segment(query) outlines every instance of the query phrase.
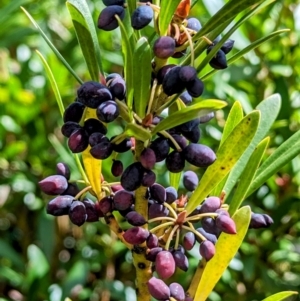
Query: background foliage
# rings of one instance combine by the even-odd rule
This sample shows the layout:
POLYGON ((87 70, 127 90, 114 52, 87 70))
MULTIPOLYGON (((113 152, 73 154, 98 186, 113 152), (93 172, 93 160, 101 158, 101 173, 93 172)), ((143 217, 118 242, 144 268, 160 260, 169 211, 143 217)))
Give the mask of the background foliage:
MULTIPOLYGON (((55 163, 62 161, 71 164, 73 179, 80 178, 72 157, 65 145, 65 141, 60 132, 62 121, 53 93, 40 60, 35 52, 37 48, 46 58, 58 83, 65 107, 74 100, 78 83, 60 63, 20 9, 20 4, 27 9, 80 77, 85 81, 89 78, 64 1, 2 0, 0 7, 1 26, 0 31, 0 300, 40 300, 59 301, 68 296, 73 300, 134 300, 134 274, 131 262, 131 254, 116 239, 101 222, 79 228, 71 225, 66 217, 55 218, 45 215, 45 205, 49 199, 37 187, 38 180, 55 173, 55 163)), ((300 128, 300 4, 292 0, 278 0, 249 20, 233 37, 235 41, 235 51, 242 49, 251 42, 277 29, 290 28, 290 32, 275 38, 244 57, 226 70, 218 72, 206 81, 204 98, 218 98, 228 101, 229 107, 217 113, 217 118, 202 128, 203 143, 215 146, 219 145, 222 129, 229 109, 235 100, 240 100, 246 113, 256 107, 262 99, 276 92, 282 96, 283 106, 270 134, 271 139, 268 154, 300 128)), ((300 159, 298 156, 245 201, 257 212, 266 212, 274 218, 274 224, 270 229, 249 232, 239 252, 217 286, 209 300, 260 300, 269 294, 284 290, 299 290, 300 284, 300 159)), ((104 71, 122 73, 122 57, 120 49, 120 31, 116 30, 110 33, 97 31, 103 58, 104 71)), ((198 1, 192 12, 203 23, 225 3, 221 0, 198 1)), ((93 0, 88 2, 95 21, 103 6, 102 1, 93 0)), ((178 273, 174 276, 187 286, 193 274, 178 273)), ((192 271, 197 265, 198 252, 190 252, 192 271)), ((105 161, 103 174, 109 179, 110 162, 105 161)), ((165 167, 158 164, 157 171, 164 182, 165 167)), ((111 136, 121 131, 116 126, 109 129, 111 136)), ((209 70, 203 70, 203 76, 209 70)))

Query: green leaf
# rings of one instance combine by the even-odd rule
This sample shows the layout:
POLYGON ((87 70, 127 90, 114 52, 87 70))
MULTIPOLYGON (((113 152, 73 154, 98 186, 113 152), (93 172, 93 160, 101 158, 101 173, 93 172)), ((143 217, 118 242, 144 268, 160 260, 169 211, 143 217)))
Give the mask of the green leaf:
POLYGON ((179 111, 174 113, 163 120, 155 127, 152 133, 154 135, 160 131, 169 129, 195 118, 203 116, 207 114, 212 111, 220 109, 226 106, 227 104, 226 102, 219 100, 212 99, 208 99, 187 107, 179 111))
POLYGON ((24 5, 32 1, 33 0, 13 0, 15 1, 11 1, 7 2, 7 5, 6 5, 0 9, 0 15, 1 23, 3 24, 8 20, 11 18, 12 14, 13 13, 20 8, 21 5, 24 5))
POLYGON ((126 99, 129 110, 132 111, 133 100, 134 88, 134 79, 135 81, 133 69, 134 63, 134 59, 133 54, 134 52, 132 40, 133 38, 132 33, 128 33, 122 22, 118 16, 115 16, 117 19, 120 27, 122 39, 121 38, 122 44, 122 50, 124 61, 124 76, 126 83, 127 95, 127 99, 126 99))
POLYGON ((141 126, 136 124, 130 123, 126 125, 125 133, 130 137, 135 137, 136 139, 144 142, 150 139, 151 139, 151 133, 147 130, 141 126))
POLYGON ((242 119, 244 116, 242 107, 240 102, 236 101, 233 105, 230 111, 225 124, 220 145, 222 145, 232 131, 236 126, 242 119))
MULTIPOLYGON (((101 176, 102 160, 99 160, 93 157, 90 152, 90 146, 89 146, 82 152, 82 156, 84 167, 85 172, 90 185, 92 186, 92 189, 95 195, 98 199, 99 201, 101 198, 101 193, 102 189, 101 184, 101 176)), ((85 118, 88 119, 93 118, 97 118, 96 114, 94 109, 87 108, 85 112, 85 118)))
POLYGON ((23 259, 20 255, 8 242, 3 239, 0 239, 0 257, 10 261, 10 265, 19 270, 23 270, 25 267, 25 262, 24 264, 23 259))
POLYGON ((254 111, 245 116, 229 135, 228 137, 216 153, 217 159, 212 165, 208 167, 201 179, 201 181, 189 200, 186 210, 188 215, 198 206, 222 180, 231 170, 240 159, 240 158, 250 144, 257 130, 260 119, 260 111, 254 111))
POLYGON ((144 117, 150 94, 151 89, 150 88, 151 76, 152 70, 151 61, 152 57, 150 45, 145 37, 142 37, 137 43, 134 53, 133 71, 135 76, 134 85, 134 101, 135 111, 140 118, 144 117))
POLYGON ((26 279, 30 285, 34 280, 39 279, 46 275, 48 272, 50 268, 50 266, 43 252, 37 246, 32 244, 33 245, 29 245, 27 250, 28 262, 27 270, 28 274, 26 278, 26 279))
POLYGON ((299 130, 283 143, 275 150, 273 154, 266 159, 258 170, 252 183, 247 193, 247 197, 250 195, 264 183, 274 174, 279 170, 286 164, 298 155, 300 154, 300 130, 299 130))
POLYGON ((55 47, 46 35, 35 21, 31 15, 22 7, 21 8, 32 23, 38 30, 46 42, 47 43, 58 58, 67 69, 81 85, 84 82, 79 78, 75 72, 63 57, 55 47))
POLYGON ((164 36, 167 35, 168 28, 170 23, 177 8, 181 0, 171 0, 173 1, 167 0, 161 0, 160 7, 159 19, 158 20, 160 36, 164 36))
POLYGON ((170 186, 172 186, 177 190, 178 190, 181 177, 182 172, 177 173, 173 173, 169 172, 169 178, 170 186))
POLYGON ((239 183, 235 191, 230 203, 229 210, 230 215, 233 215, 240 206, 245 198, 247 192, 251 184, 257 170, 264 154, 267 148, 270 139, 271 138, 267 137, 260 142, 253 152, 240 178, 239 183))
MULTIPOLYGON (((277 293, 270 296, 262 300, 263 301, 281 301, 285 300, 290 297, 294 295, 298 295, 298 292, 294 291, 286 291, 278 293, 277 293)), ((292 299, 295 300, 295 298, 292 299)))
POLYGON ((231 172, 225 185, 223 189, 228 196, 237 182, 241 174, 245 168, 248 161, 252 153, 259 142, 266 136, 277 117, 280 110, 281 104, 281 98, 279 94, 274 94, 263 101, 255 108, 261 112, 261 117, 257 132, 252 142, 244 153, 239 161, 236 165, 231 172))
POLYGON ((103 73, 100 52, 99 43, 97 37, 93 19, 90 12, 86 1, 82 0, 70 0, 66 2, 67 7, 72 18, 72 21, 76 32, 77 38, 79 43, 89 71, 91 78, 95 81, 99 81, 99 72, 103 73), (100 65, 100 70, 98 69, 100 65))
POLYGON ((41 53, 37 50, 36 51, 36 52, 39 56, 42 62, 45 69, 52 88, 55 95, 56 100, 61 114, 62 117, 64 113, 64 106, 61 97, 56 81, 50 68, 46 60, 41 53))
MULTIPOLYGON (((238 52, 231 57, 227 60, 227 64, 228 66, 232 64, 237 60, 244 56, 244 55, 260 46, 260 45, 273 38, 276 37, 281 34, 290 31, 289 29, 283 29, 274 32, 262 38, 257 40, 246 47, 242 50, 238 52)), ((212 75, 218 71, 219 70, 214 69, 203 76, 199 78, 204 81, 212 75)))
POLYGON ((233 235, 227 234, 223 232, 218 239, 216 245, 216 252, 212 259, 208 261, 205 267, 199 284, 195 295, 194 300, 201 301, 205 301, 208 297, 226 269, 230 262, 237 252, 247 232, 250 221, 251 214, 251 210, 249 206, 245 206, 240 209, 234 214, 232 218, 236 224, 237 234, 233 235))

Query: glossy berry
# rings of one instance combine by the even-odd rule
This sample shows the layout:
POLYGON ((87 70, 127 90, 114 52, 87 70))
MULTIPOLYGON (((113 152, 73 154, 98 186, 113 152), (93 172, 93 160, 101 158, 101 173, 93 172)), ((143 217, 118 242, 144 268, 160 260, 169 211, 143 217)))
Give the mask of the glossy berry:
MULTIPOLYGON (((211 59, 209 63, 212 68, 217 69, 223 69, 227 68, 227 61, 225 53, 220 49, 219 49, 212 59, 211 59)), ((215 45, 212 45, 207 48, 207 54, 211 51, 214 46, 215 45)))
POLYGON ((81 129, 75 130, 71 135, 69 138, 68 142, 68 146, 70 150, 74 153, 79 153, 83 151, 88 147, 89 143, 89 137, 86 131, 82 128, 81 129))
POLYGON ((121 76, 113 78, 111 81, 110 81, 108 86, 111 93, 112 93, 113 97, 115 97, 120 100, 121 100, 125 98, 126 90, 126 84, 124 79, 121 76))
POLYGON ((176 66, 175 64, 170 64, 166 65, 159 69, 159 70, 157 74, 157 78, 158 84, 162 84, 165 76, 170 69, 176 66))
POLYGON ((156 162, 156 158, 155 153, 151 148, 145 148, 142 152, 140 156, 140 161, 143 167, 147 169, 152 169, 154 166, 156 162))
POLYGON ((147 256, 145 256, 148 261, 155 262, 156 257, 159 252, 163 251, 164 250, 160 247, 153 247, 155 248, 151 248, 149 252, 145 255, 147 256))
POLYGON ((137 7, 134 11, 131 17, 131 24, 134 29, 138 30, 143 28, 149 24, 152 20, 154 15, 153 10, 150 6, 146 5, 142 5, 142 6, 137 7))
POLYGON ((110 212, 112 212, 113 208, 113 199, 109 196, 104 196, 100 201, 96 203, 96 210, 98 210, 98 215, 99 213, 99 209, 101 213, 100 212, 100 216, 102 212, 103 216, 104 215, 110 212))
POLYGON ((84 223, 87 219, 86 207, 85 206, 82 202, 75 200, 71 204, 69 212, 69 217, 72 223, 78 226, 80 226, 84 224, 84 223))
POLYGON ((113 152, 113 148, 112 144, 108 141, 103 140, 103 141, 93 146, 90 150, 91 155, 95 158, 101 160, 107 159, 112 153, 113 152))
POLYGON ((169 285, 170 292, 170 296, 174 298, 177 301, 184 301, 185 299, 185 293, 183 287, 178 283, 174 282, 169 285))
POLYGON ((200 138, 201 134, 200 130, 198 126, 195 126, 195 127, 188 131, 181 131, 182 135, 188 140, 193 143, 198 143, 198 142, 200 138))
POLYGON ((202 27, 200 21, 198 19, 191 17, 193 18, 188 18, 187 21, 187 25, 186 27, 195 31, 198 32, 201 28, 202 27))
POLYGON ((147 239, 146 242, 147 247, 150 249, 158 247, 158 237, 154 234, 150 233, 150 234, 147 239))
POLYGON ((80 190, 77 184, 75 183, 70 183, 69 181, 67 189, 62 193, 60 194, 63 195, 67 195, 76 196, 80 191, 80 190))
POLYGON ((123 173, 123 165, 122 161, 118 160, 113 160, 113 162, 111 168, 111 172, 113 176, 118 177, 123 173))
POLYGON ((221 49, 225 54, 229 53, 232 49, 234 45, 234 43, 235 41, 231 39, 229 39, 225 41, 221 48, 221 49))
POLYGON ((169 152, 170 147, 167 139, 162 137, 158 137, 151 143, 150 148, 154 151, 156 159, 156 162, 160 162, 164 160, 167 156, 169 152))
POLYGON ((198 177, 196 173, 192 171, 186 171, 183 175, 183 184, 185 188, 189 191, 194 191, 196 188, 199 182, 199 181, 198 177))
POLYGON ((166 188, 166 201, 168 204, 172 204, 178 197, 178 195, 177 190, 173 187, 171 186, 166 188))
POLYGON ((199 211, 199 213, 203 213, 214 212, 218 209, 219 209, 221 205, 221 201, 219 197, 213 196, 209 196, 211 197, 206 198, 204 202, 203 202, 199 211))
POLYGON ((126 0, 103 0, 103 4, 106 6, 117 5, 121 6, 124 5, 125 1, 126 0))
POLYGON ((99 216, 97 211, 95 207, 95 203, 89 199, 85 198, 82 202, 84 204, 86 211, 87 217, 86 221, 89 222, 94 222, 98 221, 100 216, 99 216))
POLYGON ((186 87, 186 83, 181 80, 179 76, 179 73, 181 68, 180 66, 176 66, 176 67, 171 68, 166 74, 164 77, 163 82, 162 84, 164 93, 168 95, 169 96, 174 95, 172 94, 182 93, 183 91, 186 87))
POLYGON ((60 175, 51 175, 53 176, 49 176, 39 182, 40 189, 45 193, 49 195, 57 195, 62 193, 67 189, 68 185, 67 179, 64 176, 60 175))
POLYGON ((123 235, 124 238, 127 243, 135 245, 138 244, 140 244, 146 241, 147 237, 149 236, 149 232, 146 230, 140 227, 133 227, 129 229, 125 231, 125 232, 123 235))
MULTIPOLYGON (((129 151, 132 147, 132 142, 130 138, 124 138, 120 143, 116 144, 117 143, 112 143, 113 149, 115 152, 122 153, 129 151)), ((112 141, 115 137, 116 136, 113 136, 110 141, 112 141)))
POLYGON ((132 193, 123 189, 116 192, 113 198, 114 205, 117 210, 125 210, 129 208, 134 202, 134 197, 132 193))
POLYGON ((96 132, 92 134, 89 137, 89 145, 92 147, 100 143, 107 142, 109 142, 109 139, 103 134, 99 132, 96 132))
POLYGON ((182 81, 187 83, 192 81, 196 78, 197 74, 197 70, 194 67, 190 66, 183 66, 182 68, 181 66, 179 73, 179 77, 181 80, 182 81))
POLYGON ((167 251, 162 251, 158 253, 155 260, 155 265, 156 271, 161 278, 163 279, 167 279, 171 277, 174 274, 175 270, 175 262, 171 252, 167 251))
POLYGON ((63 120, 64 122, 71 121, 76 122, 80 122, 81 118, 82 118, 85 107, 85 105, 79 102, 72 102, 65 110, 63 116, 63 120))
POLYGON ((48 214, 55 216, 60 216, 68 214, 70 207, 74 198, 74 197, 69 195, 65 195, 63 196, 58 196, 50 201, 47 205, 46 210, 48 214))
POLYGON ((209 233, 216 234, 217 234, 218 230, 216 226, 216 222, 214 218, 209 217, 205 217, 201 219, 201 223, 204 230, 209 233))
POLYGON ((211 241, 207 240, 201 243, 199 248, 200 254, 200 255, 208 261, 214 256, 215 252, 215 247, 213 243, 211 241))
POLYGON ((156 179, 156 175, 152 170, 146 169, 145 168, 142 180, 142 186, 149 187, 150 187, 155 183, 156 179))
POLYGON ((149 219, 153 219, 154 218, 168 216, 169 212, 169 211, 166 207, 161 204, 153 203, 155 204, 151 204, 149 207, 148 213, 149 219))
POLYGON ((108 100, 99 105, 96 112, 97 116, 102 122, 109 123, 115 120, 119 115, 119 110, 118 106, 116 102, 112 100, 108 100))
POLYGON ((86 120, 85 119, 84 125, 85 126, 83 126, 85 130, 88 134, 89 136, 93 134, 94 133, 100 133, 104 135, 106 135, 107 131, 107 129, 105 125, 97 119, 95 118, 90 118, 86 120))
POLYGON ((170 290, 168 286, 161 280, 157 278, 153 277, 147 282, 148 289, 152 297, 156 298, 158 300, 168 300, 170 296, 170 290))
POLYGON ((204 85, 202 81, 198 78, 196 77, 195 79, 191 81, 186 84, 186 88, 188 92, 191 96, 195 98, 201 96, 203 94, 204 90, 204 85))
POLYGON ((141 186, 144 170, 140 162, 135 162, 128 166, 124 171, 121 177, 121 184, 123 188, 129 191, 133 191, 137 189, 137 188, 141 186))
POLYGON ((147 223, 147 222, 143 216, 137 212, 135 211, 129 211, 131 212, 127 213, 125 217, 129 224, 133 225, 134 226, 141 226, 147 223))
POLYGON ((86 106, 90 108, 97 108, 101 103, 110 99, 112 99, 112 96, 110 92, 107 88, 107 87, 97 82, 93 81, 88 81, 81 85, 79 89, 77 91, 78 101, 86 106))
POLYGON ((161 185, 157 183, 156 183, 152 185, 149 190, 150 191, 150 195, 151 199, 153 199, 159 203, 164 203, 166 199, 166 192, 165 188, 161 185))
POLYGON ((178 173, 182 171, 184 169, 185 165, 185 159, 183 154, 182 153, 175 150, 168 154, 168 155, 166 158, 166 166, 169 171, 173 173, 178 173))
POLYGON ((183 252, 179 250, 176 250, 172 253, 176 266, 177 267, 182 270, 185 271, 187 271, 189 266, 188 258, 185 256, 183 252))
POLYGON ((71 121, 66 121, 68 122, 64 123, 61 129, 62 134, 66 137, 69 138, 73 132, 77 130, 82 128, 79 124, 79 123, 71 121))
POLYGON ((216 159, 216 155, 215 154, 208 146, 200 144, 190 143, 185 149, 184 147, 183 153, 185 158, 189 163, 198 167, 207 167, 213 163, 216 159))
POLYGON ((196 241, 195 234, 192 232, 188 232, 184 235, 183 240, 183 247, 187 250, 191 250, 194 246, 196 241))
POLYGON ((220 214, 216 219, 216 226, 223 232, 224 232, 228 234, 236 234, 236 227, 234 221, 228 216, 224 214, 220 214))
POLYGON ((155 56, 162 59, 166 59, 170 57, 174 54, 176 44, 174 39, 168 36, 164 36, 157 39, 154 44, 153 49, 155 56))
POLYGON ((60 162, 56 164, 56 173, 57 175, 61 175, 65 177, 68 181, 70 179, 70 175, 71 173, 69 168, 67 164, 60 162))
POLYGON ((112 5, 103 9, 100 14, 98 20, 98 28, 106 31, 110 31, 116 29, 118 26, 118 22, 114 15, 118 15, 121 20, 123 20, 125 15, 125 11, 123 7, 118 5, 112 5))

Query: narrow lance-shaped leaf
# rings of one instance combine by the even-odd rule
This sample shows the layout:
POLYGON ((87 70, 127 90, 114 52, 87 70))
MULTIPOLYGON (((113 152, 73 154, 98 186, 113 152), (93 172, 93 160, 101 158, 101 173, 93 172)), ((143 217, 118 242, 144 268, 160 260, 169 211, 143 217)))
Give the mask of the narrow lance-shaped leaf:
POLYGON ((195 104, 185 108, 179 111, 174 113, 163 120, 155 127, 152 133, 153 135, 160 131, 169 129, 188 121, 195 118, 203 116, 210 112, 220 109, 226 106, 228 104, 225 102, 220 100, 208 99, 195 104))
POLYGON ((134 79, 133 66, 134 62, 133 51, 131 40, 131 36, 129 36, 122 22, 118 16, 116 15, 117 20, 120 27, 122 38, 122 49, 124 60, 124 74, 126 83, 127 95, 127 105, 130 111, 132 110, 133 101, 134 85, 134 79))
POLYGON ((145 116, 145 112, 148 102, 150 94, 150 90, 151 74, 152 70, 151 61, 152 58, 150 45, 145 37, 142 37, 137 43, 136 48, 134 53, 133 70, 135 75, 134 86, 134 103, 135 111, 141 119, 145 116))
POLYGON ((144 141, 144 142, 150 139, 151 139, 151 133, 147 130, 141 126, 136 124, 130 123, 126 125, 125 133, 130 137, 134 137, 138 140, 144 141))
POLYGON ((179 185, 181 177, 182 172, 177 173, 173 173, 169 172, 169 179, 170 185, 174 187, 177 190, 179 187, 179 185))
POLYGON ((232 218, 236 224, 237 234, 234 235, 222 233, 218 239, 216 245, 216 252, 214 256, 207 263, 205 267, 199 284, 195 295, 194 300, 201 301, 205 301, 208 297, 226 269, 233 258, 237 252, 247 232, 250 221, 251 213, 251 209, 248 205, 238 210, 232 218))
POLYGON ((94 23, 87 4, 86 1, 74 0, 69 0, 66 4, 72 18, 72 21, 76 32, 77 38, 79 43, 89 71, 91 78, 95 81, 99 81, 99 72, 103 73, 101 61, 100 50, 95 29, 94 23), (100 65, 100 70, 98 69, 100 65))
MULTIPOLYGON (((82 152, 82 157, 85 170, 90 184, 95 195, 100 201, 101 197, 101 174, 102 160, 95 159, 91 154, 90 151, 90 146, 87 146, 89 147, 82 152)), ((97 118, 96 114, 94 109, 87 108, 85 112, 85 117, 86 119, 93 118, 97 118)))
POLYGON ((255 108, 261 112, 261 117, 257 132, 251 144, 248 148, 244 153, 239 161, 236 165, 231 172, 227 181, 223 189, 228 196, 229 194, 237 182, 247 163, 252 153, 259 142, 266 136, 277 117, 281 106, 281 98, 279 94, 274 94, 263 101, 255 108))
POLYGON ((158 23, 159 21, 159 31, 161 36, 167 35, 168 27, 177 8, 181 0, 171 0, 173 1, 167 0, 161 0, 160 7, 160 11, 159 18, 158 23))
POLYGON ((243 110, 240 102, 236 101, 233 105, 230 111, 225 124, 220 145, 222 145, 232 131, 242 119, 244 116, 243 110))
POLYGON ((22 7, 21 8, 32 23, 38 30, 41 34, 41 35, 52 50, 58 58, 62 63, 74 77, 81 85, 83 82, 77 75, 76 73, 63 57, 55 47, 44 32, 42 30, 30 14, 22 7))
POLYGON ((283 301, 287 299, 292 300, 296 300, 298 293, 297 291, 282 291, 284 292, 277 293, 270 296, 262 300, 263 301, 283 301))
POLYGON ((238 161, 251 142, 257 130, 260 118, 260 111, 254 111, 244 117, 241 121, 234 129, 216 153, 217 159, 212 165, 208 167, 201 179, 200 183, 192 195, 187 205, 186 210, 188 215, 200 204, 222 180, 228 174, 238 161))
POLYGON ((247 196, 251 195, 252 193, 262 185, 274 174, 281 168, 295 157, 300 154, 300 130, 299 130, 277 148, 272 155, 268 157, 268 159, 264 161, 260 168, 259 168, 251 185, 247 193, 247 196))
POLYGON ((239 183, 235 191, 232 199, 231 200, 229 210, 230 215, 234 214, 235 212, 240 206, 245 198, 247 192, 251 184, 257 170, 264 154, 267 148, 270 139, 271 138, 267 137, 265 139, 260 142, 253 152, 240 178, 239 183))
MULTIPOLYGON (((242 119, 244 116, 243 110, 240 102, 236 101, 233 105, 230 111, 225 124, 220 143, 220 147, 221 146, 223 142, 224 142, 235 127, 242 119)), ((228 176, 228 175, 212 190, 211 194, 216 196, 221 195, 222 190, 227 180, 228 176)))

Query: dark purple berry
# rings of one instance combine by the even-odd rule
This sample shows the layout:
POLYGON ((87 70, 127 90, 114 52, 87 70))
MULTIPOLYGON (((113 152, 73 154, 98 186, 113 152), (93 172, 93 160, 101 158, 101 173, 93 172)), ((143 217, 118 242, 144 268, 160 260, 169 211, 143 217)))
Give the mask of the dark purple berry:
POLYGON ((151 170, 145 169, 144 172, 142 182, 142 186, 149 187, 153 185, 155 183, 156 179, 156 174, 151 170))
POLYGON ((158 137, 151 143, 150 148, 154 151, 156 158, 156 162, 160 162, 164 160, 167 156, 169 152, 170 149, 168 141, 166 138, 158 137))
POLYGON ((214 219, 210 217, 205 217, 201 219, 201 224, 204 230, 209 233, 214 234, 216 235, 218 232, 218 230, 216 226, 216 222, 215 219, 214 219))
POLYGON ((70 150, 74 153, 79 153, 83 151, 88 147, 89 143, 89 137, 86 131, 82 128, 77 130, 72 133, 68 140, 68 146, 70 150))
POLYGON ((173 173, 177 173, 182 171, 184 169, 185 165, 185 159, 183 153, 175 150, 168 154, 168 155, 165 162, 168 170, 173 173))
POLYGON ((199 181, 198 177, 196 173, 192 171, 186 171, 183 175, 183 184, 185 188, 189 191, 194 191, 198 185, 199 181))
POLYGON ((200 138, 201 134, 200 130, 198 126, 196 126, 189 131, 181 131, 183 136, 191 142, 194 143, 198 143, 198 142, 200 138))
POLYGON ((215 196, 211 196, 207 198, 206 198, 204 202, 203 202, 199 211, 199 213, 205 213, 214 212, 218 209, 219 209, 221 205, 221 201, 219 197, 215 196))
POLYGON ((165 74, 162 85, 164 93, 168 95, 169 96, 174 95, 172 94, 182 93, 186 86, 186 83, 181 80, 179 76, 179 74, 181 67, 179 66, 177 66, 172 68, 165 74))
POLYGON ((236 227, 234 221, 228 216, 224 214, 220 214, 216 219, 216 226, 223 232, 224 232, 228 234, 236 234, 236 227))
POLYGON ((203 116, 202 115, 199 119, 201 124, 202 123, 206 123, 208 122, 213 118, 214 118, 215 115, 214 112, 211 112, 207 114, 203 116))
POLYGON ((157 183, 154 183, 150 188, 150 193, 151 199, 153 199, 159 203, 164 203, 166 199, 166 193, 165 188, 161 185, 157 183))
POLYGON ((103 141, 93 146, 90 150, 91 155, 95 158, 98 159, 103 160, 107 158, 111 155, 113 151, 113 147, 111 143, 108 141, 103 141))
MULTIPOLYGON (((185 148, 188 144, 188 143, 185 137, 182 136, 178 134, 172 134, 172 138, 174 139, 181 149, 185 148)), ((176 149, 176 148, 172 141, 169 139, 168 141, 171 148, 176 149)))
POLYGON ((177 190, 173 187, 171 186, 166 188, 166 201, 168 204, 172 204, 178 197, 178 195, 177 190))
POLYGON ((56 173, 57 175, 61 175, 65 177, 68 181, 70 179, 70 175, 71 173, 69 168, 67 164, 60 162, 56 164, 56 173))
POLYGON ((67 179, 64 176, 60 175, 51 175, 53 176, 49 176, 39 182, 40 189, 45 193, 49 195, 57 195, 62 193, 67 189, 68 185, 67 179))
POLYGON ((142 182, 144 172, 144 168, 142 166, 140 162, 135 162, 128 166, 124 171, 121 177, 120 181, 123 188, 129 191, 133 191, 140 187, 142 182))
POLYGON ((229 53, 232 49, 235 41, 231 39, 229 39, 225 41, 221 48, 221 49, 225 54, 229 53))
POLYGON ((196 77, 195 79, 191 81, 186 84, 186 88, 189 94, 194 98, 198 97, 202 95, 204 90, 204 85, 202 81, 198 78, 196 77))
POLYGON ((148 215, 149 215, 149 219, 152 219, 158 217, 163 217, 168 216, 169 212, 169 211, 166 207, 161 204, 158 204, 154 203, 149 206, 148 215))
POLYGON ((89 136, 89 143, 91 147, 95 146, 96 145, 103 142, 109 142, 109 140, 106 136, 99 132, 96 132, 94 133, 89 136))
POLYGON ((180 99, 185 103, 183 104, 190 105, 192 102, 192 96, 186 91, 185 91, 180 95, 180 99))
POLYGON ((47 213, 54 216, 58 216, 67 215, 69 211, 71 205, 74 198, 74 197, 69 195, 66 195, 62 196, 58 196, 50 201, 47 205, 46 209, 47 213))
MULTIPOLYGON (((103 198, 98 202, 96 207, 98 211, 100 210, 102 213, 104 215, 110 212, 112 212, 113 208, 113 200, 110 196, 106 196, 103 198)), ((99 214, 99 212, 97 213, 99 214)))
POLYGON ((119 110, 118 106, 116 102, 112 100, 108 100, 99 105, 96 112, 97 116, 102 122, 109 123, 115 120, 119 115, 119 110))
POLYGON ((72 223, 78 226, 80 226, 84 224, 84 223, 87 219, 87 215, 85 206, 82 202, 75 200, 71 204, 69 212, 69 217, 72 223))
POLYGON ((149 232, 146 230, 140 227, 133 227, 129 229, 125 231, 125 232, 123 235, 124 238, 127 243, 135 245, 140 244, 141 244, 146 241, 147 237, 149 236, 149 232))
MULTIPOLYGON (((201 234, 208 240, 212 242, 214 244, 216 244, 217 240, 217 239, 216 235, 206 232, 203 228, 198 228, 197 231, 201 234)), ((201 243, 201 241, 199 237, 198 239, 198 235, 196 238, 199 243, 201 243)))
POLYGON ((150 233, 150 234, 147 239, 146 242, 147 247, 150 249, 152 249, 158 247, 158 237, 154 234, 150 233))
POLYGON ((131 212, 127 213, 125 217, 129 224, 133 225, 134 226, 141 226, 147 223, 147 222, 143 216, 137 212, 135 211, 129 211, 131 212))
POLYGON ((70 195, 75 197, 80 191, 80 190, 77 184, 75 183, 68 183, 68 186, 66 190, 62 193, 60 194, 63 195, 70 195))
POLYGON ((106 6, 116 5, 123 6, 125 2, 125 0, 103 0, 103 4, 106 6))
POLYGON ((183 240, 183 245, 186 250, 191 250, 194 246, 196 241, 195 234, 192 232, 188 232, 184 235, 183 240))
POLYGON ((154 166, 156 162, 156 158, 155 153, 151 148, 145 148, 142 152, 140 156, 140 161, 143 167, 147 169, 153 169, 154 166))
POLYGON ((111 172, 113 176, 118 177, 123 173, 123 165, 122 161, 118 160, 113 160, 113 162, 111 168, 111 172))
POLYGON ((134 202, 134 197, 132 193, 123 189, 116 192, 113 198, 114 205, 117 210, 125 210, 129 208, 134 202))
POLYGON ((265 219, 263 215, 261 214, 251 212, 251 218, 249 226, 250 230, 251 228, 256 229, 263 228, 267 227, 267 224, 265 219))
MULTIPOLYGON (((112 143, 113 147, 113 149, 115 152, 122 153, 129 151, 132 147, 132 143, 130 138, 126 138, 121 142, 117 144, 116 143, 112 143)), ((110 141, 111 141, 117 136, 113 136, 110 141)))
POLYGON ((153 48, 154 53, 157 57, 162 59, 166 59, 170 57, 174 54, 176 44, 174 39, 168 36, 162 36, 155 41, 153 48))
POLYGON ((126 90, 126 84, 124 79, 120 76, 121 77, 116 77, 111 80, 108 85, 109 88, 111 93, 112 93, 113 97, 115 97, 120 100, 124 99, 125 98, 126 90))
POLYGON ((155 262, 156 257, 159 252, 163 251, 164 250, 160 247, 153 247, 155 248, 151 248, 151 249, 145 256, 148 261, 155 262))
POLYGON ((134 29, 138 30, 143 28, 149 24, 152 20, 154 15, 153 10, 150 6, 146 5, 142 5, 135 9, 131 17, 131 24, 134 29))
POLYGON ((89 222, 95 222, 99 220, 99 216, 97 211, 95 207, 95 203, 91 200, 89 199, 85 199, 81 202, 84 204, 86 211, 87 217, 86 221, 89 222))
POLYGON ((73 132, 79 129, 81 129, 81 126, 76 122, 70 121, 66 121, 68 122, 64 123, 61 129, 62 134, 66 137, 69 138, 73 132))
POLYGON ((181 80, 182 81, 188 83, 194 80, 197 76, 197 71, 194 67, 190 66, 184 66, 180 68, 179 73, 179 77, 181 80))
POLYGON ((71 121, 79 123, 83 115, 83 114, 85 107, 86 106, 79 102, 72 102, 65 110, 63 116, 63 120, 64 122, 71 121))
POLYGON ((125 15, 125 11, 123 7, 121 6, 116 5, 112 5, 103 9, 100 14, 98 20, 98 28, 106 31, 110 31, 116 29, 118 26, 118 22, 114 15, 117 15, 122 21, 125 15))
POLYGON ((158 84, 162 84, 163 82, 163 80, 167 72, 172 68, 176 66, 175 64, 168 64, 170 65, 166 65, 159 69, 159 70, 157 74, 157 80, 158 84))
POLYGON ((173 256, 175 263, 177 267, 184 271, 187 271, 189 266, 188 258, 184 255, 184 253, 178 250, 176 250, 172 253, 173 255, 173 256))
MULTIPOLYGON (((225 53, 220 49, 219 49, 212 59, 211 59, 209 63, 212 68, 217 69, 223 69, 227 68, 227 61, 225 53)), ((212 45, 207 48, 207 54, 211 51, 214 46, 215 45, 212 45)))
POLYGON ((183 153, 185 158, 189 163, 198 167, 207 167, 213 163, 216 159, 216 155, 215 154, 208 146, 200 144, 190 143, 187 147, 183 149, 183 153))
POLYGON ((107 131, 107 129, 104 124, 97 119, 93 118, 92 118, 85 120, 84 124, 84 128, 88 134, 88 135, 92 135, 94 133, 100 133, 104 135, 106 135, 107 131))

